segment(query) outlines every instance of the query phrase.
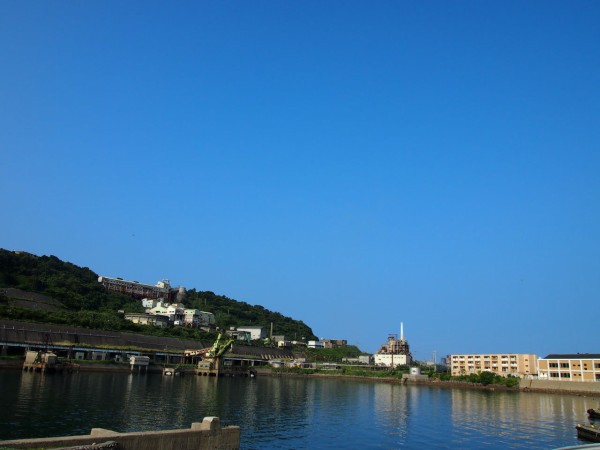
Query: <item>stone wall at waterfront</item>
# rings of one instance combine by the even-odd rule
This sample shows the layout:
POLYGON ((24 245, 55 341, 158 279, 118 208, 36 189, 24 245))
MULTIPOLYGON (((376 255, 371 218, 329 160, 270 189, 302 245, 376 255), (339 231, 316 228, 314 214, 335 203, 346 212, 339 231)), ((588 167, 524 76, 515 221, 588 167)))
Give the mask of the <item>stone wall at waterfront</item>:
POLYGON ((91 435, 0 441, 0 446, 14 449, 41 448, 75 448, 84 446, 91 449, 102 448, 99 444, 107 444, 107 447, 123 450, 205 450, 212 449, 235 450, 240 448, 240 428, 236 426, 221 427, 219 417, 205 417, 201 423, 192 423, 191 429, 183 429, 148 432, 122 433, 97 428, 91 430, 91 435), (116 448, 109 445, 116 443, 116 448))
POLYGON ((587 382, 565 381, 522 379, 519 386, 522 391, 556 392, 560 393, 581 394, 596 395, 600 396, 600 382, 587 382))

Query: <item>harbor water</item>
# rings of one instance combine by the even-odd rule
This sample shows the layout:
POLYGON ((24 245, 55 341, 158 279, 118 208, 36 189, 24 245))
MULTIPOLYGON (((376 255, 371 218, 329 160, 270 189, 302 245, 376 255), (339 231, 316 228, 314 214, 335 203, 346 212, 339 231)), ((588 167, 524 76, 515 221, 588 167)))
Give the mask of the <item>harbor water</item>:
POLYGON ((219 416, 223 425, 238 425, 241 429, 241 447, 245 449, 340 449, 423 449, 427 448, 472 449, 504 449, 508 448, 547 449, 582 444, 576 437, 575 424, 588 422, 586 409, 598 407, 599 398, 568 395, 485 391, 391 384, 384 382, 264 376, 252 379, 199 377, 191 375, 172 377, 157 374, 81 373, 67 375, 34 373, 6 370, 0 372, 0 440, 86 434, 93 428, 104 428, 122 432, 185 428, 207 416, 219 416))

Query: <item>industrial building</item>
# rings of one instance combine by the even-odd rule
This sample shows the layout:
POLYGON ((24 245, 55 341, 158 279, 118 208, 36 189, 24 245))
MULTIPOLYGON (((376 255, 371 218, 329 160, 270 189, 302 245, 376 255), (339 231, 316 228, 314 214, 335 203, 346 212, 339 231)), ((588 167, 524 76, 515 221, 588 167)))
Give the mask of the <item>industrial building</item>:
POLYGON ((491 372, 501 376, 515 376, 522 377, 535 374, 537 370, 536 362, 538 357, 534 354, 452 354, 447 357, 451 367, 451 375, 456 376, 473 374, 477 374, 481 372, 491 372))
POLYGON ((600 354, 581 354, 551 354, 545 357, 537 360, 537 367, 538 379, 542 380, 563 381, 594 382, 600 381, 600 354))
POLYGON ((239 332, 246 332, 250 333, 250 340, 256 340, 263 339, 269 336, 266 328, 259 326, 240 326, 235 329, 239 332))
POLYGON ((397 338, 397 335, 391 333, 388 337, 387 343, 381 346, 379 350, 374 355, 374 364, 381 366, 391 367, 391 368, 403 365, 408 365, 412 364, 412 356, 410 352, 408 341, 404 338, 403 325, 401 322, 400 334, 400 338, 397 338))

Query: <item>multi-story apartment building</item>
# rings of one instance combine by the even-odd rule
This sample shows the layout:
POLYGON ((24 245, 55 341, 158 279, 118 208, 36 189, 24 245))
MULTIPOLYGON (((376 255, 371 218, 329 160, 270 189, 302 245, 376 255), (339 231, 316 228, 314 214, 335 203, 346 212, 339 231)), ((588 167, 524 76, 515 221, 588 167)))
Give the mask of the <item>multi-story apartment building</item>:
POLYGON ((171 288, 168 280, 161 280, 154 285, 150 285, 134 281, 124 280, 120 278, 114 278, 103 276, 99 276, 98 281, 108 290, 118 292, 140 299, 146 298, 149 299, 158 299, 163 298, 169 301, 172 301, 179 297, 185 296, 185 288, 181 287, 177 288, 171 288))
POLYGON ((600 354, 551 354, 543 358, 538 359, 537 364, 537 368, 538 378, 557 381, 567 381, 596 382, 600 381, 600 354))
POLYGON ((537 359, 536 354, 451 354, 445 360, 450 363, 452 376, 475 374, 486 371, 495 373, 502 376, 517 376, 521 377, 535 374, 537 369, 536 363, 537 359))
POLYGON ((184 323, 185 313, 183 307, 177 304, 165 304, 159 301, 159 304, 153 308, 146 310, 147 313, 154 315, 161 315, 169 317, 171 324, 178 325, 183 325, 184 323))

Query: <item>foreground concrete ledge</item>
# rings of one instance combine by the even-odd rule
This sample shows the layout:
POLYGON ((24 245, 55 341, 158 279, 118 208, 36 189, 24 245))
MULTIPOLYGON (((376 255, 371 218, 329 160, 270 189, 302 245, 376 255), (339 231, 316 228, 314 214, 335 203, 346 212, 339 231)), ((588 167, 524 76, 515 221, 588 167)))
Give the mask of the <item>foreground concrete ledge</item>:
POLYGON ((93 428, 89 435, 26 439, 4 441, 0 441, 0 447, 11 449, 67 449, 80 450, 110 448, 114 448, 122 450, 206 450, 210 449, 237 450, 240 446, 240 426, 231 426, 221 427, 219 417, 205 417, 202 422, 193 422, 190 429, 182 429, 142 432, 122 433, 100 428, 93 428))

